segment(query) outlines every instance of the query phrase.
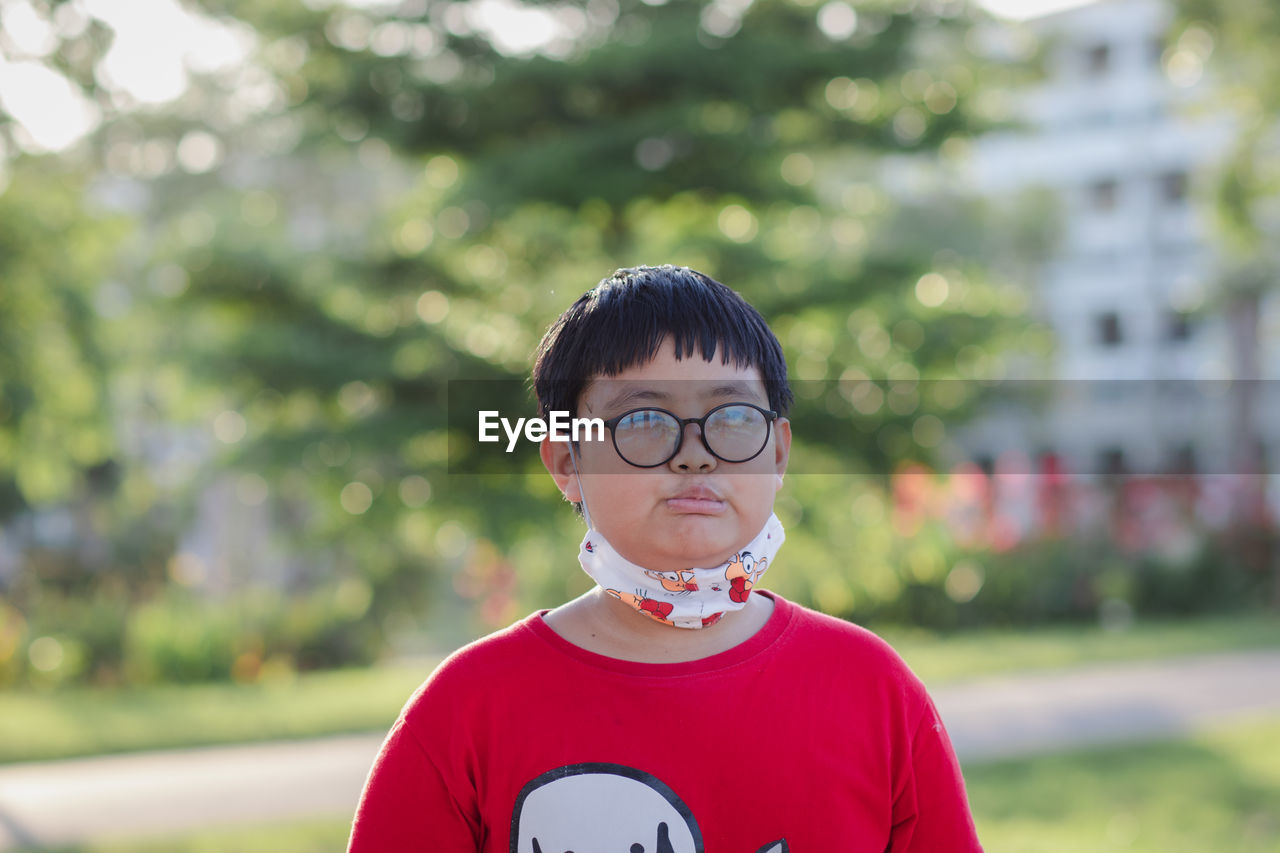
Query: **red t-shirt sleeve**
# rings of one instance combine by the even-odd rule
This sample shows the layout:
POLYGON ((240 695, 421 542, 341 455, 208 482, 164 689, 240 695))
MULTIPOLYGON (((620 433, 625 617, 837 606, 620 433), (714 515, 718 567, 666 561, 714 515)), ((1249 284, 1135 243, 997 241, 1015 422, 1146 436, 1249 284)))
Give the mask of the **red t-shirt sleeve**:
POLYGON ((354 820, 347 853, 476 853, 480 848, 477 820, 454 796, 439 769, 426 752, 402 717, 395 725, 384 742, 367 779, 354 820))
POLYGON ((944 725, 930 699, 911 740, 910 763, 895 789, 893 808, 893 823, 888 853, 982 853, 969 807, 960 767, 944 725))

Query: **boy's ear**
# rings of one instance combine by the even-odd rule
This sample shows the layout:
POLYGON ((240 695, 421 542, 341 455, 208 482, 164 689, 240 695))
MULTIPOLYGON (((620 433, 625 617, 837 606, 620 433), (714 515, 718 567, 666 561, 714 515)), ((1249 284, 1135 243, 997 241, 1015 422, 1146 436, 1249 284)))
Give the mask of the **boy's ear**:
POLYGON ((775 422, 774 428, 775 436, 775 460, 777 480, 776 488, 781 490, 783 482, 783 477, 787 467, 792 438, 790 420, 784 417, 779 417, 775 422))
POLYGON ((548 437, 542 440, 539 449, 541 460, 561 492, 570 503, 579 503, 582 499, 580 485, 574 471, 569 442, 553 441, 548 437))

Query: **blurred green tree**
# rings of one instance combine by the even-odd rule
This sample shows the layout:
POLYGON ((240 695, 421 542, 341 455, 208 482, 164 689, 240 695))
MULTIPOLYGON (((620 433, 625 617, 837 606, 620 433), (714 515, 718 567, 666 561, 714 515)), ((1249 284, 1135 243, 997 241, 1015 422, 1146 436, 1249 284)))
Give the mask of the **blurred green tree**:
MULTIPOLYGON (((796 565, 784 591, 842 613, 893 598, 911 578, 937 580, 946 562, 934 546, 908 572, 893 540, 849 525, 849 506, 899 462, 934 454, 969 397, 968 384, 919 382, 1000 375, 1007 351, 1032 347, 1025 320, 1027 268, 989 263, 1035 252, 1045 233, 1024 210, 1011 215, 950 190, 943 176, 987 122, 978 94, 1005 81, 968 48, 975 19, 960 2, 645 2, 626 0, 526 4, 515 28, 497 26, 482 3, 185 0, 185 7, 252 36, 254 53, 238 67, 192 75, 193 87, 176 103, 140 110, 98 67, 111 35, 100 23, 64 29, 51 62, 99 105, 104 125, 91 141, 108 179, 144 191, 137 204, 147 250, 125 260, 132 317, 115 339, 134 355, 121 386, 158 421, 186 422, 192 443, 220 449, 191 486, 202 490, 231 469, 239 498, 292 533, 290 584, 343 591, 346 608, 394 631, 417 624, 434 575, 449 584, 440 622, 463 628, 467 611, 500 625, 531 604, 551 604, 584 585, 571 565, 576 524, 531 456, 505 478, 449 474, 448 379, 523 381, 540 331, 579 294, 618 266, 669 262, 697 267, 743 292, 774 323, 800 386, 798 470, 856 472, 872 478, 797 477, 779 509, 795 532, 796 565), (514 43, 535 28, 546 37, 514 43)), ((188 554, 160 568, 184 584, 201 575, 188 554)), ((69 4, 37 0, 36 12, 57 20, 69 4)), ((140 512, 156 494, 139 477, 133 504, 140 512)))
MULTIPOLYGON (((346 570, 373 579, 376 611, 404 607, 424 561, 444 567, 463 597, 479 595, 496 623, 514 616, 512 562, 525 596, 543 602, 560 597, 574 533, 533 459, 511 479, 448 475, 444 381, 457 378, 523 380, 539 333, 578 294, 616 267, 668 261, 700 268, 742 291, 774 322, 803 388, 798 406, 811 469, 886 474, 898 460, 931 454, 969 389, 934 400, 918 379, 971 379, 1000 371, 1000 351, 1020 342, 1027 297, 1019 280, 987 271, 991 248, 1020 224, 945 190, 911 194, 912 180, 961 154, 967 138, 985 125, 972 99, 987 70, 965 47, 972 21, 958 4, 757 2, 753 4, 606 2, 534 4, 525 10, 559 34, 517 51, 476 5, 430 2, 370 5, 202 1, 201 11, 250 23, 279 97, 251 129, 222 133, 224 165, 238 180, 192 196, 162 189, 168 263, 187 276, 171 332, 184 360, 245 424, 234 443, 236 464, 260 471, 307 522, 307 537, 343 552, 346 570), (268 155, 258 146, 267 127, 291 141, 268 155), (865 379, 899 383, 864 394, 865 379)), ((815 543, 843 525, 836 500, 833 516, 814 525, 815 543)), ((806 597, 818 569, 795 582, 806 597)), ((844 484, 846 500, 866 486, 844 484)))
POLYGON ((0 194, 0 523, 27 508, 64 503, 94 489, 109 490, 116 451, 114 431, 106 401, 113 357, 101 335, 101 316, 117 289, 103 288, 103 269, 109 269, 120 240, 129 233, 124 218, 101 212, 95 214, 86 200, 85 174, 53 158, 17 157, 3 164, 5 187, 0 194))

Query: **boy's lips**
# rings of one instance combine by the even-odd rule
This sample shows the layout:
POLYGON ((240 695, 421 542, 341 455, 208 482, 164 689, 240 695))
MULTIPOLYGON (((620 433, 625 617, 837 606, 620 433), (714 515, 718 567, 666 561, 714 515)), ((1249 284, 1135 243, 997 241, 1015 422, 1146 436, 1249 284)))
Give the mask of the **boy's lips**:
POLYGON ((720 495, 713 490, 703 487, 693 487, 682 491, 670 497, 666 501, 668 508, 676 513, 709 515, 718 514, 724 511, 727 505, 720 495))

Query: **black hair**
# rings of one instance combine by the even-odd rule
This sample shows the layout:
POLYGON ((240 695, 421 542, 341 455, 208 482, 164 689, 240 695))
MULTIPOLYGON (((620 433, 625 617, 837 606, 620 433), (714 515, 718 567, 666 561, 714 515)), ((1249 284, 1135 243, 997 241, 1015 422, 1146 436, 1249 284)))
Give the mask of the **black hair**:
POLYGON ((576 417, 579 397, 588 382, 598 376, 614 376, 632 366, 649 362, 667 337, 672 339, 677 360, 698 352, 709 362, 719 347, 723 363, 758 368, 772 409, 785 415, 793 400, 781 346, 762 316, 735 291, 708 276, 688 268, 663 265, 619 269, 583 295, 550 326, 536 350, 532 377, 541 417, 553 411, 565 411, 576 417))

